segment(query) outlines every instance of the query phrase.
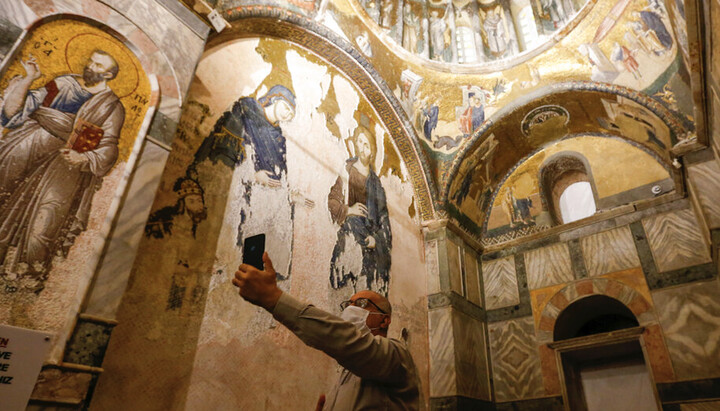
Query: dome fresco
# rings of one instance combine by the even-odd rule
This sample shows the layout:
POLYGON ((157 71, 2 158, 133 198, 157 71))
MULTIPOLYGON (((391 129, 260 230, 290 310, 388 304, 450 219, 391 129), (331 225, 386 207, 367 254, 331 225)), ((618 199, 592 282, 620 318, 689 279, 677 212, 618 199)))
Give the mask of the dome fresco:
POLYGON ((552 39, 554 35, 575 18, 588 0, 438 0, 356 0, 378 29, 407 51, 424 59, 450 64, 481 64, 509 59, 515 56, 528 53, 552 39))

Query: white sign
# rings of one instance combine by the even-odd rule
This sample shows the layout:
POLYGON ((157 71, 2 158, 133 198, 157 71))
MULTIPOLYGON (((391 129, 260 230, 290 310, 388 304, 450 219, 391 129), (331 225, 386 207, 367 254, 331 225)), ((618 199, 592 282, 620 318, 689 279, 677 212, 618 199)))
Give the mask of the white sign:
POLYGON ((26 409, 27 404, 36 382, 44 359, 51 345, 51 334, 37 331, 4 325, 0 325, 0 404, 3 411, 22 411, 26 409))
POLYGON ((210 21, 217 32, 221 32, 228 24, 226 20, 216 11, 218 10, 212 10, 207 16, 210 21))

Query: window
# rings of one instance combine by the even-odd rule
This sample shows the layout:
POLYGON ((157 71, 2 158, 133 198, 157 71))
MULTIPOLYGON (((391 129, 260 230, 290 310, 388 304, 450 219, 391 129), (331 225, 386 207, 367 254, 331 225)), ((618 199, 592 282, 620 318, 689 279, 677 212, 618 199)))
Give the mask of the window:
POLYGON ((461 63, 471 63, 477 61, 477 57, 473 32, 471 28, 466 26, 459 26, 457 29, 457 41, 458 61, 461 63))
POLYGON ((591 186, 589 182, 585 181, 581 181, 572 184, 567 187, 561 195, 559 201, 561 218, 563 223, 567 223, 579 220, 591 216, 596 213, 596 208, 591 186))

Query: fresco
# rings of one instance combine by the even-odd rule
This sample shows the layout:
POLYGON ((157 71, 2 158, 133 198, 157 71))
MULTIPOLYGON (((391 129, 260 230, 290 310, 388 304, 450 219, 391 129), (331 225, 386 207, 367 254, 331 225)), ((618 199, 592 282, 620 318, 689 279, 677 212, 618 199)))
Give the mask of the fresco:
POLYGON ((357 0, 360 6, 381 32, 408 51, 422 58, 450 64, 476 64, 505 59, 534 48, 544 43, 556 32, 568 23, 586 3, 582 0, 548 0, 538 1, 516 0, 481 1, 371 0, 357 0))
POLYGON ((137 134, 150 103, 150 84, 137 59, 121 42, 99 29, 79 21, 59 20, 42 25, 33 31, 0 80, 2 95, 2 112, 0 119, 3 129, 0 145, 0 278, 5 285, 1 292, 18 291, 41 292, 52 273, 72 263, 74 245, 85 232, 92 232, 95 236, 108 212, 109 203, 105 198, 112 199, 124 183, 121 178, 127 167, 131 167, 131 157, 137 134))
POLYGON ((153 279, 138 279, 130 293, 157 296, 138 309, 156 312, 140 342, 147 355, 164 355, 155 344, 167 335, 191 333, 198 336, 187 407, 207 407, 208 392, 216 402, 240 409, 255 409, 259 403, 281 408, 290 399, 308 404, 317 400, 314 389, 331 384, 330 360, 308 349, 275 322, 268 313, 241 300, 229 280, 242 260, 244 238, 264 232, 280 288, 333 313, 339 313, 339 303, 361 289, 370 288, 391 298, 397 333, 405 326, 417 337, 413 350, 427 350, 419 336, 426 334, 427 321, 419 307, 426 306, 424 282, 417 282, 417 273, 422 271, 422 239, 411 211, 415 203, 411 180, 398 151, 370 103, 342 73, 308 51, 281 40, 249 38, 210 50, 200 61, 184 107, 173 148, 149 219, 137 266, 157 273, 153 279), (302 395, 280 396, 252 389, 233 390, 217 378, 243 368, 242 386, 249 387, 254 375, 298 375, 297 381, 287 381, 293 387, 303 384, 302 395), (264 364, 285 352, 298 358, 288 369, 268 372, 264 364), (212 82, 220 74, 226 81, 212 82), (240 349, 247 355, 230 355, 240 349), (217 365, 216 358, 227 358, 217 365), (318 364, 309 368, 301 364, 318 364))
POLYGON ((504 180, 495 193, 489 209, 482 241, 486 246, 497 244, 547 229, 555 224, 551 217, 547 199, 541 193, 540 170, 550 159, 559 154, 569 155, 584 159, 589 169, 586 171, 596 192, 595 202, 600 206, 598 211, 611 205, 615 206, 645 198, 650 198, 661 193, 653 193, 648 187, 652 185, 659 185, 665 193, 674 189, 672 178, 667 169, 647 152, 620 139, 596 136, 584 136, 565 139, 541 150, 520 163, 504 180))

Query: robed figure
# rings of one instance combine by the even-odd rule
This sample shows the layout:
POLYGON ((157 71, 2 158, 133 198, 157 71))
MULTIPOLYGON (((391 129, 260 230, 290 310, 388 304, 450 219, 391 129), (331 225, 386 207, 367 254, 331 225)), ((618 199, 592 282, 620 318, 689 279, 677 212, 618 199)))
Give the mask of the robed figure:
POLYGON ((116 94, 108 87, 107 82, 115 78, 119 70, 116 60, 103 50, 96 50, 91 55, 81 75, 65 75, 56 77, 41 88, 30 90, 31 83, 42 75, 33 57, 22 63, 27 76, 12 79, 4 93, 0 122, 9 131, 0 141, 0 276, 12 280, 23 277, 35 280, 30 287, 39 293, 48 274, 53 257, 66 256, 76 236, 86 229, 93 195, 99 189, 103 177, 112 169, 118 157, 118 141, 125 117, 124 108, 116 94))
MULTIPOLYGON (((265 250, 273 256, 278 281, 289 279, 293 245, 293 203, 287 177, 286 140, 281 125, 289 122, 295 117, 295 95, 284 85, 274 85, 260 98, 242 97, 216 122, 213 132, 205 139, 195 155, 194 168, 206 159, 216 162, 221 162, 230 167, 239 175, 237 190, 237 207, 240 213, 240 222, 235 244, 241 248, 245 238, 262 233, 266 234, 265 250)), ((283 283, 281 287, 290 286, 283 283)))
POLYGON ((328 206, 332 220, 340 226, 331 261, 330 283, 333 288, 341 288, 350 283, 354 289, 371 289, 387 296, 391 263, 390 253, 392 242, 392 237, 385 193, 379 178, 372 168, 373 158, 370 131, 361 126, 356 129, 354 140, 356 157, 351 158, 346 162, 347 178, 338 177, 328 196, 328 206))

